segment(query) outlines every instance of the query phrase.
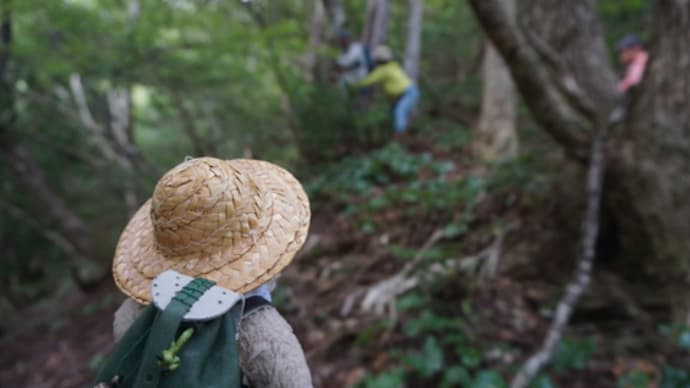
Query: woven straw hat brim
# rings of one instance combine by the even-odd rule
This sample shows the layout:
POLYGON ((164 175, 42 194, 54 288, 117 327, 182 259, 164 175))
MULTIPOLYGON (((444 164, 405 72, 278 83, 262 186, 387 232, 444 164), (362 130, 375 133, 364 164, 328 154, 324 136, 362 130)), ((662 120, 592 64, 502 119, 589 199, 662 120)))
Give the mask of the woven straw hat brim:
MULTIPOLYGON (((152 200, 150 199, 137 211, 123 231, 117 246, 113 263, 113 273, 116 284, 125 294, 139 302, 145 304, 151 301, 151 281, 161 272, 171 269, 190 276, 201 277, 214 281, 220 286, 239 293, 247 293, 280 273, 292 260, 305 241, 309 228, 310 214, 309 201, 300 183, 286 170, 267 162, 252 160, 237 159, 226 162, 236 171, 243 171, 251 176, 252 181, 261 187, 267 198, 257 200, 262 207, 261 218, 255 223, 256 231, 251 230, 251 238, 231 244, 198 247, 196 251, 174 256, 163 254, 157 245, 151 213, 152 200)), ((194 241, 185 241, 189 246, 193 245, 194 241)))

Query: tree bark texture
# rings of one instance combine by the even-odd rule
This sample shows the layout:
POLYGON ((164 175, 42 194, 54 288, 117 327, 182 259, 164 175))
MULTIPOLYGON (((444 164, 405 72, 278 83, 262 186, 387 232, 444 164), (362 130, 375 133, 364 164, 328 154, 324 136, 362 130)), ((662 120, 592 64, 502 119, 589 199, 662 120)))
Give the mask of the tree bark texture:
MULTIPOLYGON (((510 69, 513 81, 536 120, 571 156, 583 160, 588 157, 590 138, 591 121, 570 104, 568 98, 554 80, 548 67, 543 62, 539 52, 530 43, 526 35, 509 16, 500 0, 470 0, 471 5, 485 32, 510 69)), ((570 3, 564 2, 564 6, 570 3)))
POLYGON ((341 0, 322 0, 325 9, 327 14, 330 21, 331 33, 331 37, 336 36, 337 33, 344 30, 347 22, 347 16, 343 7, 341 0))
POLYGON ((547 57, 546 60, 553 59, 558 61, 557 76, 571 75, 583 91, 583 97, 591 101, 594 106, 609 106, 617 96, 616 87, 616 76, 609 61, 601 23, 596 12, 595 0, 571 0, 566 2, 559 0, 534 0, 532 1, 518 1, 517 18, 521 28, 527 35, 533 46, 542 48, 541 54, 547 57), (548 58, 550 53, 554 53, 556 58, 548 58))
POLYGON ((379 45, 384 44, 386 40, 389 15, 389 5, 388 0, 368 0, 366 23, 365 22, 362 38, 363 42, 373 48, 379 45))
MULTIPOLYGON (((631 94, 631 103, 624 123, 612 131, 609 142, 610 152, 609 186, 605 195, 607 206, 612 209, 621 242, 620 257, 629 262, 638 259, 650 270, 687 278, 687 271, 676 271, 687 267, 690 257, 690 205, 686 198, 690 188, 690 109, 690 0, 660 0, 653 3, 650 60, 643 82, 631 94)), ((564 2, 552 0, 536 0, 524 3, 525 7, 518 9, 518 19, 523 19, 519 28, 508 19, 498 0, 471 0, 471 4, 482 26, 510 68, 517 87, 538 123, 548 131, 572 155, 580 155, 572 149, 590 142, 594 122, 586 112, 608 110, 616 96, 614 80, 603 49, 603 37, 593 1, 580 0, 564 2)))
MULTIPOLYGON (((654 1, 650 60, 642 84, 632 91, 630 111, 625 125, 616 132, 613 145, 615 174, 614 189, 610 203, 619 216, 617 220, 625 250, 660 259, 671 259, 687 266, 690 261, 690 202, 687 197, 690 192, 690 51, 690 1, 685 0, 654 1)), ((659 267, 659 262, 646 260, 649 271, 659 267)))
POLYGON ((419 73, 419 67, 421 55, 422 38, 423 6, 423 0, 409 0, 408 13, 409 11, 408 21, 406 46, 404 60, 404 67, 407 73, 413 80, 417 81, 419 73))
MULTIPOLYGON (((518 150, 518 138, 516 130, 516 99, 514 87, 510 73, 503 60, 491 43, 487 42, 483 60, 482 79, 483 84, 481 112, 475 133, 474 150, 475 155, 484 161, 504 160, 516 157, 518 150)), ((515 0, 503 0, 507 14, 514 20, 515 0)))

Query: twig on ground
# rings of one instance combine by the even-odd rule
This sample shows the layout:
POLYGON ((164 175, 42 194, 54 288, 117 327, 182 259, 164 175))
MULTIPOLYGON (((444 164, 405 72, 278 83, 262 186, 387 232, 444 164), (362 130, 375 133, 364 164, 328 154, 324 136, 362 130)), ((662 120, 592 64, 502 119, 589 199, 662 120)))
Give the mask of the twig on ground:
MULTIPOLYGON (((477 276, 481 279, 488 279, 494 276, 497 271, 505 235, 512 226, 508 226, 499 232, 491 244, 476 254, 457 258, 451 258, 434 264, 425 269, 424 273, 418 274, 414 272, 423 260, 426 253, 440 241, 445 236, 445 228, 439 228, 433 232, 413 259, 400 271, 394 275, 376 283, 367 290, 361 303, 361 309, 366 312, 373 312, 378 315, 382 315, 387 311, 393 320, 397 320, 397 312, 395 306, 396 297, 414 288, 422 281, 433 281, 439 277, 460 272, 466 272, 477 276)), ((346 299, 345 306, 349 309, 342 309, 349 312, 355 297, 354 293, 346 299)), ((357 295, 363 292, 359 290, 357 295)))
POLYGON ((419 280, 417 277, 410 276, 411 272, 417 267, 424 257, 427 252, 439 241, 443 238, 444 234, 445 228, 437 228, 429 237, 412 261, 406 264, 401 271, 396 274, 377 283, 367 291, 361 304, 361 309, 367 312, 373 311, 377 314, 382 315, 387 306, 391 315, 395 316, 395 308, 394 304, 396 296, 401 294, 416 286, 419 280))
POLYGON ((559 302, 555 316, 543 343, 541 348, 526 361, 511 383, 510 388, 526 388, 530 382, 551 359, 555 350, 561 339, 565 328, 574 310, 576 303, 587 288, 590 282, 595 250, 595 245, 599 229, 599 218, 604 167, 604 155, 606 132, 606 123, 602 122, 598 127, 594 137, 590 153, 590 162, 587 183, 587 206, 584 218, 582 222, 582 250, 577 262, 577 267, 573 277, 567 286, 565 294, 559 302))

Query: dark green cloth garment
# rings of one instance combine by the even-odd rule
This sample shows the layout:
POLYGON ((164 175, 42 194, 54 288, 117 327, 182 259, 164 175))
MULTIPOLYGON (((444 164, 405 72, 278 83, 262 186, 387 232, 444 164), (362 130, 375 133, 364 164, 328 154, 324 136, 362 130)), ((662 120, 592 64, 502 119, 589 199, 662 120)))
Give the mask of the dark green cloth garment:
POLYGON ((180 290, 163 312, 152 305, 148 306, 119 342, 106 364, 98 375, 97 382, 108 384, 117 381, 113 386, 121 388, 219 388, 240 387, 240 375, 236 333, 243 303, 238 303, 221 317, 206 322, 182 322, 182 318, 194 302, 205 290, 199 291, 198 284, 192 286, 191 295, 189 286, 200 279, 197 279, 180 290), (167 370, 159 361, 161 354, 189 327, 194 328, 194 333, 177 354, 180 359, 180 366, 173 371, 167 370))

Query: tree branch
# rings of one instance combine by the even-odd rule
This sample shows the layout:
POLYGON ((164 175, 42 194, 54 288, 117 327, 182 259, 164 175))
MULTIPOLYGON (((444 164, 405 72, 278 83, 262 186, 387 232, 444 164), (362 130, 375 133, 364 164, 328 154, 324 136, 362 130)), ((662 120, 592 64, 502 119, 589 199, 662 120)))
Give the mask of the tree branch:
POLYGON ((523 29, 528 40, 532 46, 546 63, 553 75, 554 82, 560 91, 577 111, 593 123, 597 120, 598 113, 591 100, 586 95, 584 91, 578 83, 574 76, 567 71, 567 66, 563 60, 548 43, 538 36, 527 29, 523 29))
POLYGON ((484 30, 511 70, 512 77, 525 102, 532 113, 557 142, 561 144, 569 155, 579 160, 586 160, 590 143, 591 124, 586 118, 579 114, 570 106, 549 75, 548 70, 521 30, 508 16, 499 0, 469 0, 473 10, 484 30))
POLYGON ((607 122, 602 119, 594 136, 590 154, 590 163, 587 181, 587 206, 582 224, 582 250, 577 262, 577 267, 572 279, 568 284, 564 295, 559 302, 554 319, 540 349, 528 359, 511 383, 511 388, 526 388, 530 382, 551 359, 555 350, 561 339, 567 324, 581 295, 585 292, 590 282, 595 252, 595 245, 599 230, 599 217, 602 194, 602 185, 605 166, 604 161, 604 156, 607 122))

